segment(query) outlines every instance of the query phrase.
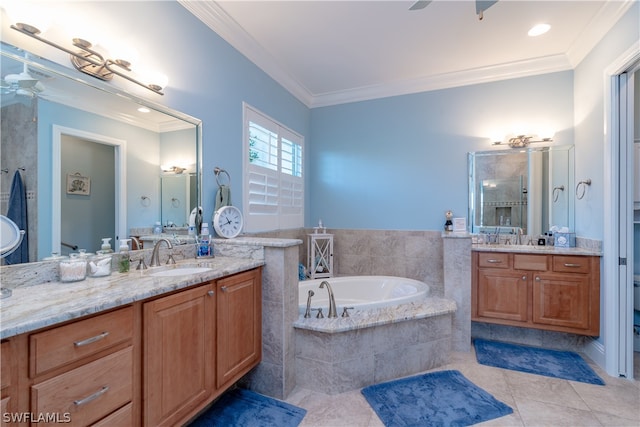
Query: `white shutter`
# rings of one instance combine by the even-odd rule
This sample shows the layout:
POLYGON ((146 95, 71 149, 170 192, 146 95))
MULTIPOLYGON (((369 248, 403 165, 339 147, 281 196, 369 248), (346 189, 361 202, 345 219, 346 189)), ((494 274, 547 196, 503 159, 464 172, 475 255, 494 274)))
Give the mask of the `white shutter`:
POLYGON ((244 204, 245 230, 250 232, 302 227, 304 223, 304 191, 303 166, 303 138, 245 104, 244 109, 244 166, 245 170, 244 191, 244 204))

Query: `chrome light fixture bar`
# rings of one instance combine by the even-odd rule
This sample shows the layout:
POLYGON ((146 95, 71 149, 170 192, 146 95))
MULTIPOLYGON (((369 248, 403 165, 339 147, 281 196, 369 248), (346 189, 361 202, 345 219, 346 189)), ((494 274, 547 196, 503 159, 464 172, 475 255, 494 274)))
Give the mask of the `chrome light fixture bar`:
MULTIPOLYGON (((520 135, 510 138, 507 143, 511 148, 523 148, 527 146, 532 143, 549 142, 553 142, 553 138, 543 138, 540 140, 533 140, 533 136, 520 135)), ((501 145, 502 143, 501 141, 493 142, 493 145, 501 145)))
POLYGON ((17 23, 10 28, 65 52, 71 56, 71 61, 75 68, 84 73, 105 81, 110 81, 116 75, 141 86, 159 95, 164 95, 161 86, 156 84, 145 84, 133 78, 118 69, 131 71, 131 65, 128 61, 121 59, 114 60, 105 58, 99 53, 92 49, 92 44, 85 40, 77 38, 73 38, 73 45, 80 50, 76 51, 71 50, 59 45, 40 36, 41 31, 36 27, 23 23, 17 23))

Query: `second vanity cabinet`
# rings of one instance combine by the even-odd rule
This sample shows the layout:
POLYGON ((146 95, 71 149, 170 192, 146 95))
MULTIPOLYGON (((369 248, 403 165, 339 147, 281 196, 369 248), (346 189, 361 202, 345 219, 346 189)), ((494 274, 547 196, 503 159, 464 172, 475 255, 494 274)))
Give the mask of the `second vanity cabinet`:
POLYGON ((600 310, 600 258, 595 256, 567 255, 473 251, 472 256, 472 320, 482 322, 574 333, 592 336, 599 336, 600 310))

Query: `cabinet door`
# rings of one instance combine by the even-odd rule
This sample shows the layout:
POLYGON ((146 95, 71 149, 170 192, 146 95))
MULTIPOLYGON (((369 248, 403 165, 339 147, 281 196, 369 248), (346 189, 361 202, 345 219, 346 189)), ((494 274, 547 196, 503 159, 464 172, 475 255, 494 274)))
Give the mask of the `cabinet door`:
POLYGON ((478 317, 516 321, 527 322, 529 286, 529 277, 528 273, 515 272, 495 269, 479 269, 478 274, 478 282, 477 311, 478 317))
POLYGON ((262 322, 261 279, 260 269, 257 269, 222 279, 217 282, 217 323, 218 327, 217 340, 217 387, 236 380, 261 359, 261 326, 262 322))
POLYGON ((146 426, 174 425, 212 394, 215 362, 215 299, 213 284, 208 284, 165 297, 144 304, 144 422, 146 426))
POLYGON ((534 323, 583 329, 588 329, 590 325, 590 284, 589 277, 584 275, 541 273, 535 275, 533 283, 533 316, 532 320, 534 323))

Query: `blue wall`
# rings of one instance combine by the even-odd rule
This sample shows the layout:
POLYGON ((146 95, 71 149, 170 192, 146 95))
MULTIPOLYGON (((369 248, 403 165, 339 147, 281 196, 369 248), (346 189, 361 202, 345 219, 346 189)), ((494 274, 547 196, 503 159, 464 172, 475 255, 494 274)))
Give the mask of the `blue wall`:
POLYGON ((311 206, 311 224, 322 218, 325 226, 339 228, 393 229, 442 229, 445 220, 444 213, 451 208, 455 216, 466 217, 468 206, 468 185, 467 152, 496 149, 491 146, 492 136, 550 128, 555 130, 554 145, 573 144, 573 106, 572 71, 544 75, 321 108, 312 110, 311 145, 308 151, 310 182, 307 193, 311 206))

